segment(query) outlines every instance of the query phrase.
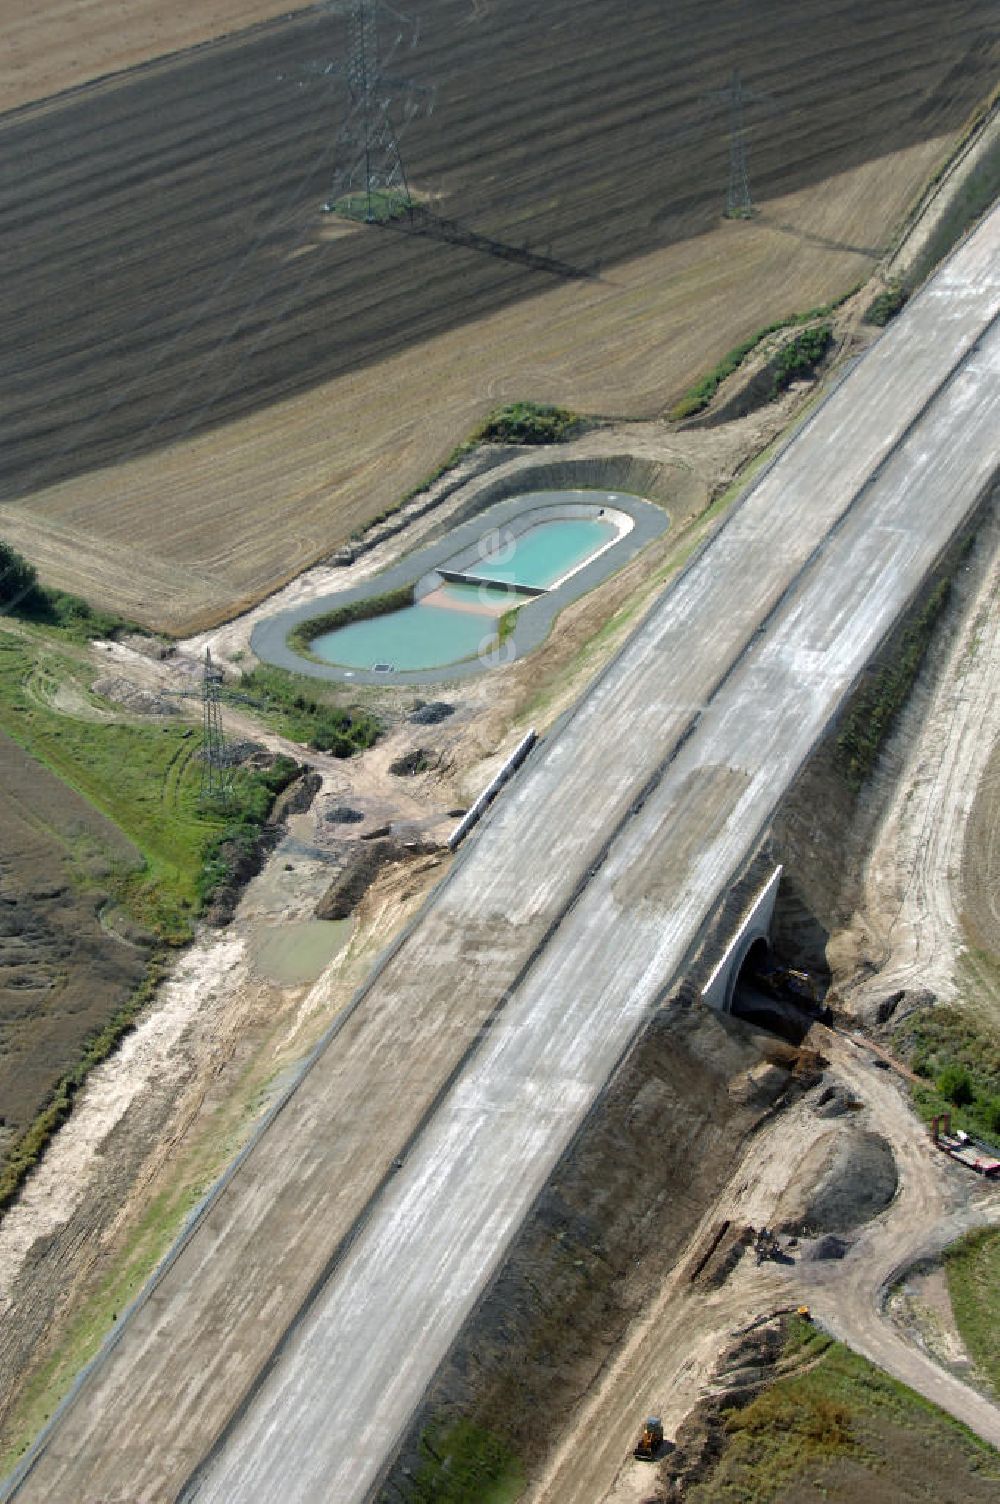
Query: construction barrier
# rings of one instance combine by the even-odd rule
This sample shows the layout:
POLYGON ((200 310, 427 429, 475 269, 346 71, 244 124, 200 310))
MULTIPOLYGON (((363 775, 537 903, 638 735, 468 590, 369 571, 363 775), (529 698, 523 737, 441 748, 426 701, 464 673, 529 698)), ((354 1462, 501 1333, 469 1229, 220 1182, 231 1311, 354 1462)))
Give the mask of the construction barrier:
POLYGON ((538 739, 536 732, 532 729, 519 744, 511 756, 466 813, 446 843, 451 851, 455 851, 469 831, 477 824, 499 791, 523 763, 538 739))

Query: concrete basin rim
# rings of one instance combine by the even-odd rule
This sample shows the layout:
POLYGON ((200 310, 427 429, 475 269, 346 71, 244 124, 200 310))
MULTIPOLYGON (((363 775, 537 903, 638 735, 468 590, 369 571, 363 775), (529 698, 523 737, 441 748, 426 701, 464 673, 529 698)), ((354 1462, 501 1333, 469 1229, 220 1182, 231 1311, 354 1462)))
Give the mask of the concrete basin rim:
POLYGON ((329 682, 367 685, 444 683, 470 677, 510 664, 542 645, 558 612, 618 572, 646 546, 670 527, 670 516, 662 506, 626 492, 578 487, 564 491, 527 491, 491 504, 486 509, 358 585, 322 595, 258 621, 251 634, 251 649, 259 659, 273 666, 329 682), (552 496, 579 498, 575 505, 599 508, 597 497, 605 498, 605 510, 618 514, 619 536, 549 590, 520 606, 516 628, 503 645, 502 662, 484 661, 477 656, 432 668, 384 672, 346 668, 306 658, 289 646, 288 637, 295 628, 326 613, 389 592, 410 587, 417 593, 437 569, 468 552, 491 527, 521 523, 516 532, 527 531, 541 512, 569 515, 575 506, 571 501, 540 503, 540 498, 552 496))

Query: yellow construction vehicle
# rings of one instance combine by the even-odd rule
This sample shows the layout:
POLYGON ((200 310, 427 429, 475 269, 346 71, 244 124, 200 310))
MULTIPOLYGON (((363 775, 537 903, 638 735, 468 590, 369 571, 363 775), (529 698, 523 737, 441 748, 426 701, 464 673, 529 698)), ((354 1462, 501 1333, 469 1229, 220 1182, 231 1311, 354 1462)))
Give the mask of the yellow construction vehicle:
POLYGON ((633 1455, 640 1460, 654 1460, 663 1446, 664 1434, 662 1422, 658 1417, 649 1417, 645 1422, 638 1442, 634 1449, 633 1455))

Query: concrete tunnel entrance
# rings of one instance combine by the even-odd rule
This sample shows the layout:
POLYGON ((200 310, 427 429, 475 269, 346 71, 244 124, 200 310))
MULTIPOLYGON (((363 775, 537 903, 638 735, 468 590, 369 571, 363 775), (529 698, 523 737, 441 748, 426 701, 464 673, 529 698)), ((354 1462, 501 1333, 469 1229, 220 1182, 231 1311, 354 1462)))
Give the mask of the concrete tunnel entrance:
POLYGON ((790 979, 798 977, 804 982, 806 974, 788 971, 775 963, 769 934, 782 870, 778 867, 741 920, 733 937, 703 990, 702 997, 709 1005, 777 1035, 793 1044, 800 1045, 816 1017, 826 1021, 816 1006, 797 995, 790 979))
POLYGON ((757 935, 747 943, 742 958, 733 969, 729 982, 727 1012, 742 1012, 741 1004, 753 1002, 761 993, 756 977, 768 969, 771 953, 769 936, 757 935))
POLYGON ((779 864, 744 915, 723 954, 702 990, 702 1001, 721 1012, 731 1012, 742 980, 746 985, 752 972, 766 967, 770 952, 770 931, 782 869, 779 864))

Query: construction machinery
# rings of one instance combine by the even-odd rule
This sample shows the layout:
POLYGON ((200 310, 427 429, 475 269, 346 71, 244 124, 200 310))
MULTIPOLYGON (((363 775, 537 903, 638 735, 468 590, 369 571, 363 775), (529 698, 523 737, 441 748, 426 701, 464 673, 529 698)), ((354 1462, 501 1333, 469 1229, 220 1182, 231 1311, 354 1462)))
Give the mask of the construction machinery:
POLYGON ((822 988, 815 978, 805 971, 778 965, 756 969, 752 974, 752 981, 765 993, 779 1001, 792 1002, 809 1016, 823 1023, 830 1023, 833 1011, 824 1002, 822 988))
POLYGON ((636 1459, 651 1461, 657 1457, 664 1443, 664 1434, 662 1422, 658 1417, 649 1417, 645 1422, 637 1444, 634 1449, 633 1454, 636 1459))
POLYGON ((990 1179, 1000 1179, 1000 1160, 992 1147, 961 1130, 952 1133, 950 1111, 933 1116, 931 1123, 931 1137, 934 1144, 959 1163, 990 1179))

